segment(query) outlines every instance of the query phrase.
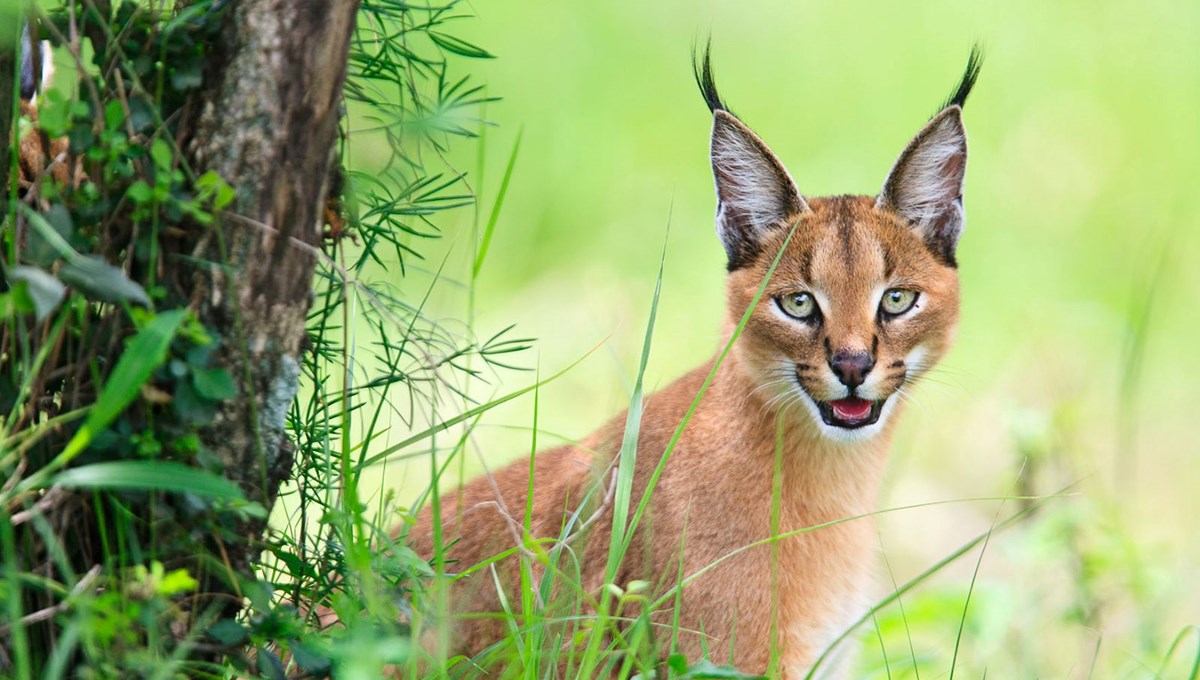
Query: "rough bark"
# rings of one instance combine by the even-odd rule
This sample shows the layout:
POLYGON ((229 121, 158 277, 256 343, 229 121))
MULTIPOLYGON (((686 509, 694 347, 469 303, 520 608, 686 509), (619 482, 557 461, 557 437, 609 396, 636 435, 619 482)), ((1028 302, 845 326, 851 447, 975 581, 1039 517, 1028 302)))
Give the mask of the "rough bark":
MULTIPOLYGON (((223 337, 222 360, 240 386, 239 395, 221 406, 213 423, 202 434, 203 441, 225 464, 226 475, 241 485, 247 496, 270 508, 281 484, 291 473, 292 455, 285 429, 285 415, 298 389, 299 365, 316 261, 311 247, 320 247, 321 221, 336 141, 349 44, 358 3, 354 0, 242 0, 230 8, 224 42, 216 46, 213 66, 189 147, 196 171, 214 170, 237 191, 237 200, 222 219, 220 236, 206 234, 202 250, 209 261, 224 265, 196 273, 202 320, 223 337)), ((235 568, 243 572, 257 550, 246 544, 229 556, 235 568)), ((255 536, 263 527, 246 528, 255 536)))

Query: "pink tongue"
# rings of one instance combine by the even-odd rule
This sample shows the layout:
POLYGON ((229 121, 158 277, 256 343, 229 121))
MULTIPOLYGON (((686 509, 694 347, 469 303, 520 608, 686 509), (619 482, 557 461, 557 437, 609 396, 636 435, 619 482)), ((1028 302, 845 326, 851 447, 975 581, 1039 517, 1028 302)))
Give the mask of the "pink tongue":
POLYGON ((872 403, 867 400, 856 398, 848 398, 839 400, 831 401, 830 404, 836 417, 842 420, 852 421, 864 419, 870 414, 872 403))

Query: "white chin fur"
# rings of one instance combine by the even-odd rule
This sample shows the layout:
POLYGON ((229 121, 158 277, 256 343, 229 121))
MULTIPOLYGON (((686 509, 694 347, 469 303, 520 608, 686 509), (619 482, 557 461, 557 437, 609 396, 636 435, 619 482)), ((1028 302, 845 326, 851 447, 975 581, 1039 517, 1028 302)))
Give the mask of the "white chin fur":
POLYGON ((829 425, 825 423, 816 404, 806 392, 800 401, 820 433, 826 438, 833 441, 851 443, 869 440, 881 433, 893 409, 894 399, 890 397, 885 401, 881 409, 879 418, 873 424, 853 429, 847 429, 829 425))

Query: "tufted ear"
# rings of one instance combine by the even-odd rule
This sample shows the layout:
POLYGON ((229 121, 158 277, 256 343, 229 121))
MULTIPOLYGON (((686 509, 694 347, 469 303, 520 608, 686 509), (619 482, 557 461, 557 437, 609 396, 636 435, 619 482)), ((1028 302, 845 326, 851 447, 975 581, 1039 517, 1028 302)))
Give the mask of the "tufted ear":
POLYGON ((970 52, 964 72, 955 90, 939 111, 908 144, 889 173, 877 201, 877 207, 892 211, 910 223, 920 234, 934 253, 950 266, 955 266, 955 248, 965 225, 962 196, 967 158, 967 141, 962 119, 962 109, 978 78, 983 58, 979 45, 975 45, 970 52))
POLYGON ((967 156, 966 136, 959 105, 950 105, 937 114, 909 143, 889 173, 877 201, 877 207, 895 212, 913 226, 937 255, 953 266, 955 247, 965 224, 962 196, 967 156))
POLYGON ((728 270, 733 271, 748 264, 761 247, 764 234, 786 219, 810 209, 781 162, 754 132, 729 111, 717 92, 712 73, 709 48, 701 55, 696 55, 694 70, 697 84, 713 116, 710 154, 718 203, 716 221, 717 231, 728 255, 728 270))
POLYGON ((731 271, 747 264, 761 247, 763 235, 783 220, 810 209, 783 165, 758 136, 733 115, 723 110, 715 110, 711 142, 711 159, 718 202, 716 222, 717 230, 728 256, 728 267, 731 271))

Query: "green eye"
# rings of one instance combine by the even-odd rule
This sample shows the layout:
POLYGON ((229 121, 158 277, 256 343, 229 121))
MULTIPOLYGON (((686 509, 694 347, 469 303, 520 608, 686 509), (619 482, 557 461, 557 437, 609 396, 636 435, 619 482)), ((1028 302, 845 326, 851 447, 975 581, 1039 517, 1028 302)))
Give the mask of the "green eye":
POLYGON ((812 317, 817 312, 817 305, 812 295, 805 292, 787 294, 776 298, 777 303, 781 309, 788 315, 797 319, 806 320, 812 317))
POLYGON ((916 291, 904 289, 889 289, 884 294, 880 304, 880 307, 883 312, 890 315, 900 315, 910 310, 914 305, 918 297, 918 293, 916 291))

